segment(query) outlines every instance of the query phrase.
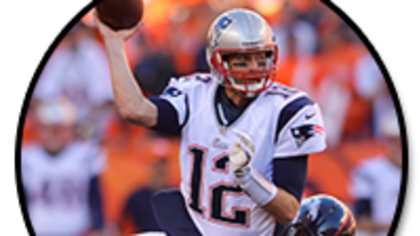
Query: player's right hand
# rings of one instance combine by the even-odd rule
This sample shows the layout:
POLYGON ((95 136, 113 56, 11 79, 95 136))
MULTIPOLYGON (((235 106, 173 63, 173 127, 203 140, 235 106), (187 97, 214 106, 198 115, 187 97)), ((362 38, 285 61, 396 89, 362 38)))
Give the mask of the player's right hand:
POLYGON ((238 136, 238 140, 234 144, 230 151, 229 155, 229 159, 230 167, 232 171, 237 177, 242 176, 249 172, 248 165, 254 154, 254 146, 251 137, 244 133, 236 130, 232 131, 238 136))
POLYGON ((100 21, 98 17, 96 12, 94 12, 94 16, 95 22, 101 34, 105 41, 112 39, 115 39, 119 40, 124 41, 131 37, 133 35, 138 31, 142 24, 142 22, 140 22, 135 26, 129 29, 120 30, 116 31, 112 29, 100 21))

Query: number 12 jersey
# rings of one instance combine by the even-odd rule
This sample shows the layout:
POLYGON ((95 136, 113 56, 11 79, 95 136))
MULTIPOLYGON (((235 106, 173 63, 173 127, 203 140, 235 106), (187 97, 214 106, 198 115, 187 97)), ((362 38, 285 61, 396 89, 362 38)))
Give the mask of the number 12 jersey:
POLYGON ((290 158, 321 151, 325 148, 325 133, 322 119, 318 105, 308 98, 305 93, 275 83, 268 89, 258 95, 235 121, 227 125, 226 117, 216 98, 216 92, 221 86, 212 74, 195 74, 191 76, 172 80, 161 97, 169 101, 178 113, 178 123, 181 127, 181 139, 180 160, 182 181, 180 187, 189 213, 197 227, 203 235, 244 235, 273 235, 275 224, 274 217, 257 205, 241 188, 230 170, 228 157, 230 149, 238 138, 232 130, 236 130, 247 134, 252 138, 256 153, 249 163, 268 180, 272 179, 273 169, 272 163, 275 158, 290 158))

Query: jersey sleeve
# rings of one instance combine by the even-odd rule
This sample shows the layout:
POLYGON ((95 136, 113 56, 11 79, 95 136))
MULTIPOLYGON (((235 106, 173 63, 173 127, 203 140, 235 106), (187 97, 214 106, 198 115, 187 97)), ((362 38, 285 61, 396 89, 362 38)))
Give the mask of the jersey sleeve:
POLYGON ((352 196, 356 199, 367 199, 371 198, 372 192, 372 187, 370 183, 371 183, 372 179, 370 175, 368 166, 364 165, 361 165, 352 171, 351 176, 351 182, 350 189, 349 189, 352 196))
POLYGON ((176 111, 178 115, 178 121, 177 121, 180 126, 183 126, 187 120, 189 115, 188 99, 188 95, 185 91, 186 87, 184 83, 177 79, 173 78, 172 78, 169 83, 169 84, 165 89, 163 93, 160 97, 161 98, 167 100, 173 107, 176 111))
POLYGON ((276 131, 276 135, 274 157, 277 158, 283 158, 293 156, 300 156, 323 151, 326 146, 326 135, 320 110, 316 103, 306 96, 302 96, 288 103, 280 112, 276 131))
POLYGON ((106 151, 101 147, 94 144, 89 144, 91 145, 90 150, 87 156, 89 159, 88 164, 89 162, 89 172, 91 176, 95 176, 98 175, 105 170, 106 166, 107 156, 106 151))

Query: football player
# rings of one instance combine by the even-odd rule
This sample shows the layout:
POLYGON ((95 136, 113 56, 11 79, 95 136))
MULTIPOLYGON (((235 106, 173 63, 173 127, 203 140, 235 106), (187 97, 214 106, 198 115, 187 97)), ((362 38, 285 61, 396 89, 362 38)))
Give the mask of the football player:
POLYGON ((383 114, 379 122, 378 127, 379 134, 378 138, 384 147, 384 154, 372 156, 367 158, 358 165, 351 173, 351 177, 350 192, 355 200, 355 213, 357 224, 357 234, 368 236, 384 236, 389 234, 389 230, 393 221, 400 193, 402 174, 402 149, 399 125, 395 110, 392 110, 383 114))
POLYGON ((78 236, 90 232, 102 232, 104 227, 98 176, 104 167, 105 155, 98 144, 88 141, 76 141, 74 137, 74 131, 77 112, 72 102, 63 96, 37 105, 35 112, 37 122, 37 133, 39 137, 39 143, 29 145, 22 148, 21 163, 22 182, 26 198, 26 205, 32 227, 37 235, 67 235, 78 236))
POLYGON ((138 26, 128 30, 113 31, 98 21, 98 25, 105 42, 111 67, 112 81, 115 97, 115 104, 121 116, 129 122, 163 132, 181 135, 180 161, 181 175, 180 193, 174 190, 168 190, 157 194, 152 200, 157 219, 162 228, 170 235, 272 235, 275 230, 276 221, 284 225, 292 221, 299 208, 299 204, 306 178, 308 154, 322 151, 325 147, 325 133, 318 105, 303 92, 272 82, 277 61, 278 53, 271 28, 263 18, 253 11, 242 9, 233 9, 222 14, 214 21, 209 30, 207 53, 207 60, 211 69, 209 74, 195 74, 171 80, 161 97, 146 98, 136 83, 129 68, 124 48, 124 41, 137 30, 138 26))
POLYGON ((326 236, 355 236, 355 231, 356 223, 353 215, 346 205, 339 200, 331 196, 325 195, 316 195, 306 199, 302 203, 298 214, 293 221, 287 226, 282 235, 285 236, 315 236, 319 235, 326 236))

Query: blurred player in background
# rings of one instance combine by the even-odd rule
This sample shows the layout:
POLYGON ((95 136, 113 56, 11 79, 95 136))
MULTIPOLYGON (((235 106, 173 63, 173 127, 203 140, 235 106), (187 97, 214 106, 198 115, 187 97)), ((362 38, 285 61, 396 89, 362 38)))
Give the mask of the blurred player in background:
POLYGON ((134 192, 130 194, 125 204, 124 205, 124 209, 119 224, 123 232, 123 227, 126 220, 131 220, 134 225, 134 232, 151 232, 162 231, 158 224, 153 213, 152 207, 150 201, 151 196, 155 193, 161 190, 166 189, 170 187, 166 182, 166 176, 168 172, 168 161, 165 157, 161 157, 161 159, 156 160, 156 162, 151 165, 152 173, 151 182, 145 186, 135 190, 134 192))
POLYGON ((306 199, 302 203, 298 214, 293 221, 286 228, 283 233, 283 236, 316 236, 320 235, 325 236, 355 236, 356 223, 353 214, 343 202, 329 195, 316 195, 306 199))
POLYGON ((384 115, 379 123, 379 134, 384 146, 385 151, 384 156, 377 156, 364 160, 352 173, 351 193, 355 199, 355 211, 358 227, 358 235, 365 236, 383 236, 387 235, 393 219, 397 204, 401 185, 402 165, 402 151, 398 119, 393 111, 384 115))
POLYGON ((298 211, 302 193, 306 179, 308 154, 322 151, 325 147, 325 135, 322 119, 318 105, 304 93, 272 82, 278 55, 278 50, 270 27, 263 18, 254 12, 242 9, 234 9, 219 16, 210 27, 207 51, 207 58, 212 74, 196 74, 172 80, 162 96, 147 99, 137 85, 130 69, 124 49, 125 40, 136 32, 138 28, 114 32, 101 23, 97 22, 105 43, 111 68, 111 74, 116 106, 121 116, 127 121, 165 133, 181 135, 180 163, 181 167, 181 193, 176 190, 163 191, 152 198, 157 219, 163 230, 172 235, 274 235, 276 221, 284 225, 292 221, 298 211))
POLYGON ((99 180, 98 175, 104 168, 106 156, 97 143, 90 141, 79 141, 75 139, 75 124, 77 117, 76 108, 68 98, 60 96, 45 102, 38 103, 34 109, 37 125, 38 143, 23 146, 21 159, 22 163, 21 170, 26 199, 26 206, 30 217, 31 223, 36 235, 43 236, 59 235, 74 236, 88 235, 86 233, 98 233, 103 232, 104 226, 99 180))
POLYGON ((87 134, 82 135, 89 136, 94 135, 100 139, 109 120, 116 113, 112 107, 113 97, 109 71, 109 67, 104 48, 96 38, 95 31, 84 23, 78 22, 62 40, 52 55, 42 72, 33 94, 32 101, 46 101, 60 95, 64 95, 70 99, 74 104, 77 110, 77 123, 84 123, 86 133, 90 127, 91 131, 87 134))

